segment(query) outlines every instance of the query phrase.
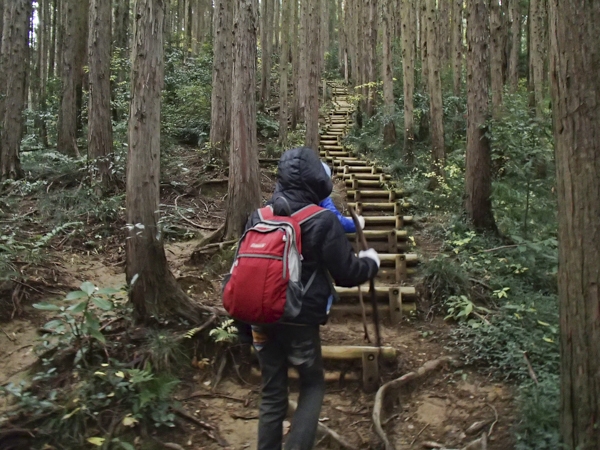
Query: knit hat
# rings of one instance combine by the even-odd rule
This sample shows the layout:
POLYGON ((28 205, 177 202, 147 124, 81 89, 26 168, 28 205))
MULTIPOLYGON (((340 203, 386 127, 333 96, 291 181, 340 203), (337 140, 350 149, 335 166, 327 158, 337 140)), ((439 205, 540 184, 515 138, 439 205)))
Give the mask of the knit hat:
POLYGON ((322 162, 323 167, 329 178, 330 177, 331 179, 331 170, 329 166, 326 163, 322 162))

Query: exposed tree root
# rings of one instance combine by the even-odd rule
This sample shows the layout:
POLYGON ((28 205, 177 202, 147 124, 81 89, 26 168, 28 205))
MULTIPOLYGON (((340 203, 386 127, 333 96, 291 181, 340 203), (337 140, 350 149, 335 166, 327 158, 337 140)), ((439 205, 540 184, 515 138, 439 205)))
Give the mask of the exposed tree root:
MULTIPOLYGON (((334 440, 340 447, 349 450, 357 450, 358 448, 347 441, 341 436, 336 432, 331 429, 320 422, 319 421, 317 431, 319 434, 327 436, 334 440)), ((297 403, 292 400, 288 400, 289 408, 289 412, 295 412, 297 408, 297 403)))
POLYGON ((401 387, 410 382, 423 377, 433 371, 437 370, 447 363, 454 361, 453 357, 443 357, 438 359, 426 362, 423 366, 412 372, 406 374, 381 386, 376 395, 372 418, 375 428, 376 433, 384 444, 386 450, 395 450, 395 447, 386 434, 382 427, 381 420, 383 405, 386 394, 401 387))
POLYGON ((209 424, 209 423, 196 418, 180 408, 172 408, 175 413, 181 417, 196 425, 200 427, 206 431, 206 435, 218 443, 222 447, 229 447, 229 445, 225 439, 221 437, 218 430, 216 426, 209 424))
POLYGON ((225 230, 225 226, 224 224, 219 227, 219 228, 204 239, 199 243, 198 248, 199 249, 210 244, 215 243, 221 242, 223 239, 225 230))
POLYGON ((205 257, 211 256, 227 247, 231 247, 239 241, 236 239, 220 242, 210 243, 202 246, 193 251, 191 256, 191 260, 195 262, 199 262, 205 257))

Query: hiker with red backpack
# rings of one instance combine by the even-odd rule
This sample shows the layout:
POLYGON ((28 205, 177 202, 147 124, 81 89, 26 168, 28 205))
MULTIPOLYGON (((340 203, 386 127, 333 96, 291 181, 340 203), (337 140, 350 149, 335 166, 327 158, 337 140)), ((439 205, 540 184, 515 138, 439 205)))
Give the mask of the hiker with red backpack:
POLYGON ((297 410, 285 445, 286 449, 307 450, 313 447, 325 389, 323 365, 321 351, 320 328, 327 320, 327 301, 333 290, 331 279, 339 286, 350 287, 362 284, 377 274, 380 262, 376 251, 371 249, 355 254, 339 221, 333 213, 316 205, 331 194, 333 184, 313 149, 304 147, 290 150, 284 153, 279 161, 276 191, 269 205, 253 213, 248 221, 245 234, 240 241, 234 263, 225 283, 223 297, 224 306, 233 318, 252 325, 253 341, 262 372, 262 396, 259 415, 258 438, 258 450, 281 450, 283 438, 283 424, 288 408, 288 366, 294 367, 299 373, 300 392, 297 410))

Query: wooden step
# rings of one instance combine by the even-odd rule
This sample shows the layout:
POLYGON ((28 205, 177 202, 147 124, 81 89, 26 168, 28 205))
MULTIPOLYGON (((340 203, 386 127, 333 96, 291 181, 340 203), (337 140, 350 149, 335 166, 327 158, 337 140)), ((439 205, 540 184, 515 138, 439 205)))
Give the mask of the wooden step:
POLYGON ((348 190, 347 195, 348 199, 355 202, 370 202, 374 203, 378 201, 389 202, 396 202, 396 200, 404 196, 404 191, 400 190, 395 190, 391 191, 385 190, 367 190, 362 189, 358 190, 348 190))
MULTIPOLYGON (((378 299, 389 298, 390 292, 394 295, 401 295, 404 297, 414 297, 417 295, 416 288, 412 286, 395 286, 375 285, 375 292, 378 299)), ((335 286, 335 291, 340 298, 358 298, 358 290, 360 289, 364 295, 369 294, 369 282, 357 287, 348 288, 335 286)))
POLYGON ((346 174, 359 173, 369 173, 374 174, 382 171, 381 169, 375 166, 354 166, 340 165, 336 165, 335 169, 338 174, 342 176, 346 174))
MULTIPOLYGON (((326 383, 338 383, 342 381, 346 382, 349 381, 361 381, 362 377, 358 374, 350 372, 344 371, 340 371, 336 372, 332 371, 325 371, 324 375, 326 383)), ((250 375, 253 378, 257 381, 261 379, 261 373, 259 368, 252 367, 250 375)), ((288 379, 294 380, 298 380, 299 376, 298 372, 294 369, 290 368, 288 371, 288 379)))
MULTIPOLYGON (((365 230, 364 232, 368 245, 373 248, 378 252, 391 254, 396 253, 406 253, 409 247, 407 232, 404 230, 365 230)), ((352 244, 355 251, 359 251, 361 249, 360 245, 356 241, 356 234, 352 233, 346 235, 352 244)))
MULTIPOLYGON (((401 321, 403 316, 407 315, 408 316, 414 315, 417 311, 417 304, 413 302, 409 303, 403 303, 398 306, 393 306, 382 304, 378 305, 378 309, 380 317, 390 317, 390 320, 393 325, 398 325, 401 321)), ((357 316, 362 315, 362 307, 358 304, 334 304, 330 312, 330 317, 353 316, 357 316)), ((366 304, 365 312, 367 316, 372 316, 372 308, 370 304, 366 304)))
POLYGON ((370 214, 385 212, 390 213, 392 217, 397 216, 401 216, 402 210, 402 206, 396 202, 389 202, 385 203, 381 202, 347 202, 348 206, 353 208, 359 215, 363 215, 367 217, 370 214))
POLYGON ((384 182, 392 178, 390 174, 380 173, 349 173, 342 176, 346 180, 350 180, 354 179, 363 180, 375 180, 379 181, 384 182))
MULTIPOLYGON (((384 360, 393 360, 397 358, 397 351, 395 348, 382 346, 381 348, 370 346, 353 346, 345 345, 339 346, 321 345, 322 358, 325 360, 335 360, 340 361, 361 359, 365 353, 378 352, 384 360)), ((256 353, 253 347, 252 349, 252 353, 256 353)))

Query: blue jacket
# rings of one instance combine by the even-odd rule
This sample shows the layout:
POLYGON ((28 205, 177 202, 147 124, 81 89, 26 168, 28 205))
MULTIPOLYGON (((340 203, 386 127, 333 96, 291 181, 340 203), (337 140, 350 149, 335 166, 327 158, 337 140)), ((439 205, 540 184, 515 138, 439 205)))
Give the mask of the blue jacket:
POLYGON ((327 209, 335 214, 339 220, 343 227, 345 233, 356 233, 356 228, 353 219, 348 217, 343 216, 338 210, 329 196, 327 198, 320 202, 319 206, 327 209))

